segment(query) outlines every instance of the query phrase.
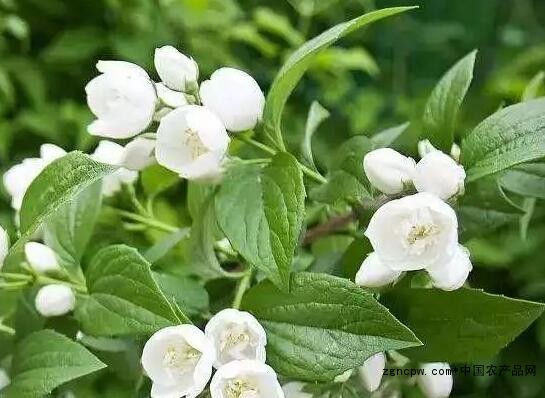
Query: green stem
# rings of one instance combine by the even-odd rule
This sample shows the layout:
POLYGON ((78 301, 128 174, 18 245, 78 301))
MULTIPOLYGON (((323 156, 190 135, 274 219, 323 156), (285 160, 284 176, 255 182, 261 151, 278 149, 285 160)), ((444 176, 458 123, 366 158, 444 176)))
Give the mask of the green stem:
POLYGON ((14 335, 16 334, 16 330, 12 328, 2 324, 0 324, 0 332, 3 332, 13 336, 14 335))
POLYGON ((0 272, 0 278, 7 279, 9 279, 19 281, 30 281, 34 278, 30 275, 17 273, 8 273, 0 272))
MULTIPOLYGON (((277 151, 267 145, 257 141, 249 137, 248 137, 242 135, 237 137, 240 140, 271 155, 276 155, 277 151)), ((309 168, 305 165, 299 162, 299 164, 304 174, 308 177, 312 179, 316 182, 322 184, 327 182, 326 178, 320 174, 309 168)))
POLYGON ((49 277, 42 275, 38 275, 36 278, 36 283, 42 285, 57 284, 61 284, 66 285, 74 289, 77 293, 87 294, 87 288, 84 286, 79 284, 72 281, 69 281, 61 280, 49 277))
POLYGON ((169 232, 169 233, 178 231, 177 227, 164 223, 158 220, 123 210, 114 208, 113 210, 120 216, 125 218, 139 223, 165 232, 169 232))
POLYGON ((0 288, 8 290, 17 290, 21 288, 23 288, 27 286, 29 281, 19 281, 17 282, 0 282, 0 288))
POLYGON ((253 273, 251 270, 248 270, 245 275, 240 281, 237 288, 233 302, 232 307, 239 310, 243 296, 247 289, 249 288, 253 273))

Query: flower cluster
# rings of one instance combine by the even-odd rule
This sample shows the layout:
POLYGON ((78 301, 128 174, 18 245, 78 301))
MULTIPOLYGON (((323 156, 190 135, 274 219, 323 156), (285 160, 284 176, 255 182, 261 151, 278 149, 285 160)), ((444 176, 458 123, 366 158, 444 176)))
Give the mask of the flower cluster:
POLYGON ((224 309, 209 320, 204 332, 192 325, 183 325, 164 328, 155 333, 146 343, 142 355, 142 366, 153 382, 151 398, 194 398, 202 392, 210 381, 210 394, 212 398, 283 398, 284 394, 273 369, 265 364, 266 335, 264 329, 251 314, 234 309, 224 309), (213 367, 216 371, 212 377, 213 367))
MULTIPOLYGON (((237 69, 224 67, 214 72, 208 80, 198 84, 199 71, 197 63, 171 46, 165 46, 155 50, 154 64, 161 82, 154 83, 146 71, 137 65, 121 61, 98 61, 97 68, 101 74, 89 82, 86 87, 88 105, 97 118, 88 127, 89 134, 115 139, 133 139, 125 148, 124 156, 113 162, 132 170, 141 170, 155 161, 186 179, 213 179, 221 175, 230 139, 227 131, 239 132, 251 129, 261 120, 265 99, 257 82, 249 74, 237 69)), ((112 159, 100 159, 110 164, 112 159)))
POLYGON ((426 270, 434 287, 448 291, 460 288, 465 282, 472 268, 468 250, 458 243, 458 223, 456 213, 446 201, 462 193, 464 188, 465 171, 453 158, 436 149, 428 142, 421 142, 419 146, 422 157, 418 163, 389 148, 378 149, 370 152, 364 158, 364 170, 371 184, 386 195, 400 195, 416 187, 417 193, 388 201, 375 212, 370 221, 365 234, 370 241, 374 251, 364 261, 356 276, 356 283, 365 287, 378 287, 392 283, 399 279, 405 271, 426 270))

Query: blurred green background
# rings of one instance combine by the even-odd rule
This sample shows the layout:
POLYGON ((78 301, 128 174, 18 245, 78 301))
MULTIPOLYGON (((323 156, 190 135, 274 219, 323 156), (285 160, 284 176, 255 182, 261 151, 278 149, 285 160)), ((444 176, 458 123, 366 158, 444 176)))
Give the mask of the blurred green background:
MULTIPOLYGON (((137 63, 153 73, 153 52, 156 47, 170 43, 197 60, 203 78, 224 64, 248 70, 266 91, 285 57, 303 42, 331 26, 376 8, 418 4, 420 9, 376 24, 371 28, 342 40, 340 45, 322 53, 289 102, 284 128, 289 145, 297 152, 308 109, 313 100, 317 100, 332 113, 314 137, 317 165, 324 167, 333 148, 352 134, 372 134, 384 128, 420 118, 424 102, 438 79, 454 62, 475 48, 479 50, 475 78, 464 106, 457 133, 460 137, 480 120, 502 105, 519 101, 525 87, 533 76, 545 69, 545 0, 533 0, 181 0, 0 0, 0 173, 25 157, 37 156, 40 143, 51 142, 68 149, 92 150, 97 140, 86 133, 86 126, 92 118, 85 103, 84 85, 97 73, 93 66, 98 59, 121 59, 137 63)), ((476 267, 472 279, 473 285, 507 295, 545 301, 545 265, 541 253, 545 248, 545 228, 543 203, 538 201, 526 241, 513 226, 473 238, 469 243, 476 267)), ((545 397, 545 322, 543 318, 493 361, 498 364, 536 364, 537 377, 513 377, 510 372, 497 376, 457 376, 454 397, 545 397)), ((415 152, 419 129, 417 121, 395 145, 407 152, 415 152)), ((13 216, 7 196, 3 190, 0 194, 0 222, 4 225, 12 224, 13 216)), ((410 389, 406 396, 418 396, 418 391, 410 389)))

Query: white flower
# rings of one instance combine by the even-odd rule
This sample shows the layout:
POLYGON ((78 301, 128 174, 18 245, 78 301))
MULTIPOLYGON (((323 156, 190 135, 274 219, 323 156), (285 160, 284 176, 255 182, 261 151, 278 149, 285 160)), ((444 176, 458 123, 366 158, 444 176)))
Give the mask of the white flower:
POLYGON ((7 373, 4 369, 0 369, 0 391, 7 387, 11 382, 11 380, 7 373))
POLYGON ((313 398, 313 395, 309 393, 304 392, 303 389, 305 387, 305 383, 299 382, 294 381, 283 385, 282 388, 285 398, 313 398))
POLYGON ((457 219, 454 210, 447 204, 432 194, 424 193, 420 193, 390 201, 379 208, 372 217, 365 234, 369 239, 375 251, 384 265, 394 270, 403 271, 423 269, 440 262, 450 260, 458 247, 457 219))
POLYGON ((3 262, 9 250, 9 236, 2 226, 0 226, 0 269, 2 268, 3 262))
POLYGON ((265 346, 266 346, 266 332, 253 315, 247 312, 240 311, 235 309, 224 309, 212 317, 207 324, 205 330, 206 336, 213 342, 216 352, 216 363, 213 365, 218 368, 234 360, 241 360, 246 359, 257 360, 264 363, 266 358, 265 346))
POLYGON ((186 56, 180 52, 175 48, 171 46, 164 46, 155 50, 155 55, 154 59, 155 67, 163 83, 172 90, 181 91, 189 91, 197 82, 199 72, 197 63, 193 59, 186 56))
POLYGON ((453 378, 450 372, 450 366, 446 363, 427 363, 422 365, 425 375, 419 375, 417 379, 419 387, 427 398, 447 398, 450 394, 453 384, 453 378))
POLYGON ((172 90, 162 83, 156 83, 155 85, 159 99, 163 102, 163 104, 171 108, 175 108, 183 106, 190 104, 189 103, 184 93, 172 90))
POLYGON ((384 353, 380 352, 368 358, 364 363, 359 369, 360 378, 364 387, 367 391, 372 392, 376 390, 380 385, 382 378, 386 362, 386 358, 384 353))
POLYGON ((433 286, 440 289, 448 291, 455 290, 463 286, 472 268, 469 251, 463 246, 459 245, 450 261, 434 264, 426 269, 432 281, 433 286))
POLYGON ((193 179, 208 178, 221 173, 223 160, 225 156, 229 142, 229 138, 223 125, 216 115, 205 107, 194 105, 190 105, 173 110, 161 120, 157 133, 156 156, 158 163, 167 168, 180 174, 182 178, 193 179))
MULTIPOLYGON (((91 156, 95 161, 112 165, 119 166, 123 165, 125 151, 122 146, 112 141, 102 140, 97 147, 91 156)), ((134 171, 122 167, 111 174, 104 177, 103 180, 102 192, 104 196, 111 196, 121 190, 123 184, 132 184, 138 177, 138 173, 134 171)))
POLYGON ((18 211, 21 207, 25 193, 32 182, 43 170, 45 167, 55 160, 67 154, 62 148, 52 144, 43 144, 40 148, 40 158, 28 158, 10 168, 3 176, 3 183, 7 192, 11 197, 11 204, 13 209, 18 211))
POLYGON ((97 68, 102 74, 91 80, 85 87, 88 105, 97 119, 88 126, 88 132, 93 135, 101 136, 119 139, 131 137, 145 130, 152 121, 157 101, 157 97, 154 85, 145 71, 137 65, 121 61, 98 61, 97 68))
POLYGON ((241 361, 233 361, 219 368, 213 377, 210 386, 211 398, 284 398, 284 393, 278 381, 275 371, 269 366, 259 361, 251 360, 243 360, 241 361))
POLYGON ((261 120, 265 102, 265 98, 257 82, 247 73, 237 69, 231 68, 220 68, 213 73, 209 80, 202 82, 200 90, 200 96, 203 104, 217 114, 229 131, 238 132, 254 128, 257 123, 261 120))
POLYGON ((355 280, 356 284, 363 287, 380 287, 392 283, 400 277, 403 271, 396 271, 384 265, 380 260, 379 256, 374 252, 366 257, 356 275, 355 280))
POLYGON ((38 292, 35 299, 35 306, 38 312, 45 317, 54 317, 63 315, 73 310, 75 306, 75 295, 71 288, 62 284, 50 284, 52 285, 47 285, 41 288, 38 292))
POLYGON ((364 156, 363 165, 366 176, 372 185, 380 191, 386 194, 391 195, 400 193, 412 182, 415 166, 414 160, 410 157, 406 157, 394 150, 389 148, 379 148, 368 153, 364 156))
POLYGON ((142 137, 137 137, 124 147, 122 163, 126 169, 138 171, 144 169, 155 162, 154 152, 156 143, 154 139, 142 137))
POLYGON ((425 157, 428 153, 438 150, 431 144, 431 142, 427 139, 418 142, 417 146, 418 150, 418 153, 420 157, 421 158, 425 157))
POLYGON ((45 245, 37 242, 29 242, 25 244, 24 249, 26 260, 34 271, 38 273, 45 273, 60 270, 60 267, 56 253, 52 249, 45 245))
POLYGON ((215 354, 212 344, 200 329, 192 325, 186 324, 164 328, 155 333, 145 344, 141 360, 144 370, 153 382, 151 398, 179 398, 183 397, 192 398, 197 396, 203 391, 211 376, 213 364, 215 360, 215 354))
POLYGON ((419 192, 426 192, 431 193, 444 200, 448 199, 453 196, 463 191, 466 174, 463 167, 458 164, 449 156, 440 151, 432 151, 424 156, 417 164, 413 181, 416 188, 419 192))

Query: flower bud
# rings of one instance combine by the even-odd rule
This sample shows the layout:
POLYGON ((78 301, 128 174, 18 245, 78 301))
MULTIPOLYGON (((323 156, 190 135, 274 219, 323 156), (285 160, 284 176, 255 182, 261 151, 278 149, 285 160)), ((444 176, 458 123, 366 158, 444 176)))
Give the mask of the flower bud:
POLYGON ((212 344, 200 329, 192 325, 185 324, 177 326, 167 327, 156 332, 146 343, 144 347, 141 362, 146 373, 153 382, 151 397, 156 398, 185 397, 194 398, 202 392, 210 379, 212 372, 212 366, 215 360, 215 354, 212 344))
POLYGON ((11 382, 11 380, 7 373, 4 369, 0 369, 0 391, 1 391, 7 387, 11 382))
POLYGON ((305 387, 305 383, 293 381, 283 385, 282 388, 285 398, 313 398, 312 394, 304 392, 303 389, 305 387))
POLYGON ((113 138, 117 139, 133 137, 146 129, 152 121, 157 101, 157 97, 154 85, 145 71, 137 65, 121 61, 98 61, 97 68, 102 74, 91 80, 86 86, 87 102, 89 107, 97 119, 88 126, 88 132, 93 135, 113 138))
POLYGON ((75 306, 75 296, 71 288, 62 284, 50 284, 52 285, 47 285, 41 288, 38 292, 35 299, 35 307, 40 314, 45 317, 54 317, 63 315, 73 310, 75 306))
POLYGON ((215 114, 205 107, 194 105, 188 105, 172 111, 161 120, 157 133, 157 140, 155 153, 158 163, 167 168, 180 174, 181 177, 194 180, 212 178, 222 173, 222 163, 226 154, 229 142, 229 137, 222 123, 215 114))
POLYGON ((123 158, 122 163, 126 169, 137 171, 142 170, 154 163, 155 161, 154 153, 156 141, 153 139, 141 137, 138 137, 124 147, 123 158))
POLYGON ((265 350, 266 342, 266 335, 265 331, 254 316, 247 312, 240 311, 235 309, 224 309, 212 317, 207 324, 205 330, 205 334, 213 343, 216 353, 216 360, 214 367, 218 368, 234 360, 242 360, 246 359, 259 361, 264 363, 266 356, 265 350))
POLYGON ((9 250, 9 236, 2 226, 0 226, 0 269, 2 268, 3 262, 9 250))
POLYGON ((53 161, 67 154, 62 148, 52 144, 43 144, 40 148, 40 158, 28 158, 10 168, 3 176, 3 183, 7 192, 11 197, 11 205, 14 210, 20 210, 24 196, 28 188, 36 177, 43 171, 43 169, 53 161))
POLYGON ((233 361, 219 368, 213 377, 210 386, 210 390, 211 398, 228 398, 232 397, 265 398, 284 398, 284 393, 278 381, 277 376, 273 369, 269 366, 259 361, 249 360, 244 360, 240 361, 233 361))
POLYGON ((453 378, 450 371, 450 366, 446 363, 427 363, 422 365, 425 374, 418 376, 417 381, 420 388, 427 398, 447 398, 451 392, 453 384, 453 378))
POLYGON ((178 91, 189 91, 197 82, 199 72, 197 63, 193 59, 186 56, 172 46, 164 46, 155 50, 155 55, 154 59, 155 67, 163 83, 170 89, 178 91))
POLYGON ((418 148, 418 153, 420 157, 421 158, 422 158, 429 153, 437 150, 431 143, 428 139, 423 140, 419 141, 417 146, 418 148))
POLYGON ((437 263, 431 266, 426 269, 432 281, 433 286, 443 290, 450 291, 458 289, 464 285, 472 268, 469 251, 463 246, 459 245, 458 248, 452 257, 450 261, 437 263))
POLYGON ((189 104, 189 103, 184 93, 172 90, 162 83, 156 83, 155 85, 157 92, 157 94, 162 103, 168 107, 173 108, 184 106, 189 104))
POLYGON ((56 253, 52 249, 45 245, 37 242, 29 242, 25 244, 24 249, 26 260, 34 271, 38 273, 44 273, 61 270, 56 253))
POLYGON ((440 151, 432 151, 423 157, 417 164, 413 181, 416 188, 419 192, 426 192, 431 193, 444 200, 446 200, 459 193, 463 192, 466 174, 463 167, 458 164, 449 156, 440 151))
POLYGON ((380 260, 377 254, 373 252, 366 257, 356 275, 355 280, 356 284, 360 286, 374 288, 383 286, 392 283, 400 277, 403 271, 396 271, 384 265, 380 260))
MULTIPOLYGON (((101 140, 94 152, 91 156, 95 161, 116 166, 122 166, 124 161, 125 153, 124 147, 112 141, 101 140)), ((113 195, 121 190, 123 184, 132 184, 138 179, 138 172, 121 167, 115 172, 104 177, 102 184, 102 194, 108 197, 113 195)))
POLYGON ((202 82, 200 90, 200 96, 203 104, 217 114, 227 129, 233 132, 238 132, 253 129, 262 118, 265 101, 264 95, 255 79, 247 73, 237 69, 224 67, 217 70, 213 73, 209 80, 202 82))
POLYGON ((458 163, 459 163, 461 155, 461 150, 460 146, 455 143, 453 143, 453 144, 450 151, 450 156, 458 163))
POLYGON ((380 385, 382 378, 386 362, 386 358, 384 353, 380 352, 370 357, 369 357, 359 369, 360 378, 365 389, 370 392, 377 390, 380 385))
POLYGON ((363 161, 363 165, 366 176, 372 185, 380 191, 386 194, 391 195, 401 193, 412 180, 414 172, 415 164, 414 160, 410 157, 406 157, 394 150, 389 148, 381 148, 372 151, 366 154, 363 161))
POLYGON ((401 271, 417 270, 426 268, 434 264, 450 260, 458 248, 458 224, 456 214, 450 206, 432 194, 426 193, 419 193, 388 202, 379 208, 372 216, 365 234, 370 241, 373 248, 384 265, 394 270, 401 271))

